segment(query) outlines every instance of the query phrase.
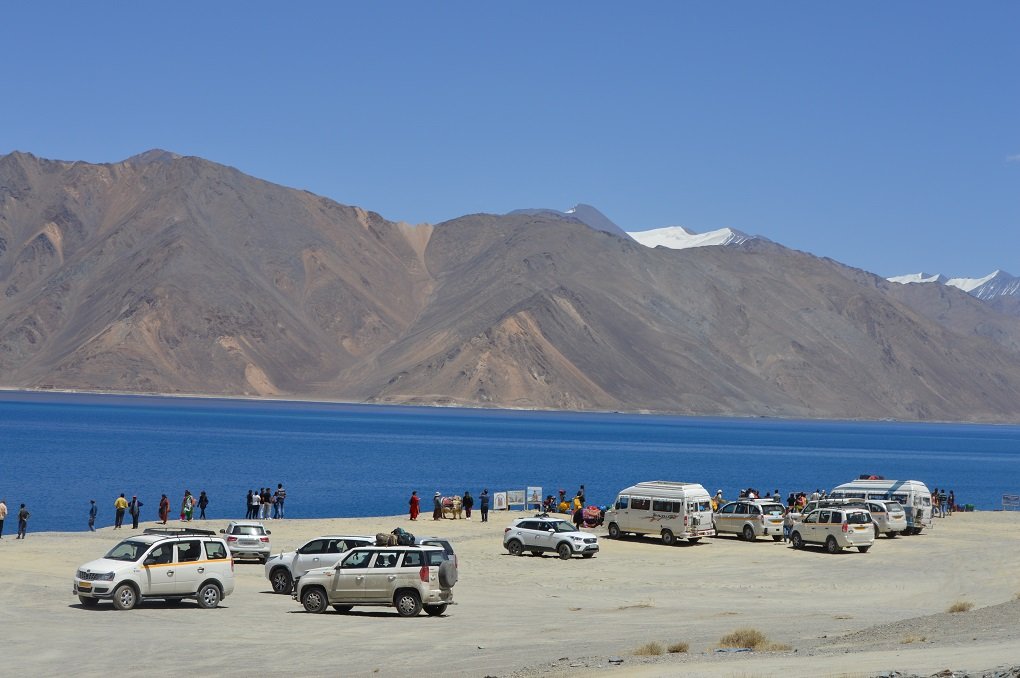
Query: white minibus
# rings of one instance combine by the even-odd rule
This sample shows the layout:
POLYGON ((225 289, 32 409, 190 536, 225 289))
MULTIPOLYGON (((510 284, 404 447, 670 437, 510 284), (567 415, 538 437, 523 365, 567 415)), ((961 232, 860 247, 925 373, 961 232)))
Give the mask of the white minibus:
POLYGON ((925 526, 930 529, 933 525, 931 492, 923 482, 915 480, 858 479, 838 486, 832 490, 829 496, 835 498, 893 500, 902 505, 906 514, 907 527, 903 534, 919 534, 925 526))
POLYGON ((621 490, 616 500, 605 516, 609 537, 616 539, 627 533, 640 534, 659 534, 666 545, 675 545, 680 538, 695 544, 701 537, 716 535, 712 520, 711 497, 702 485, 695 483, 662 481, 650 481, 639 483, 621 490))

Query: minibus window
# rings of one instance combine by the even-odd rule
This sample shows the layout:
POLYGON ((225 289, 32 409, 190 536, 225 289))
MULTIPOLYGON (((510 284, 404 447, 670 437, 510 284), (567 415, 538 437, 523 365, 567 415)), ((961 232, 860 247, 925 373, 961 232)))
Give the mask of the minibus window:
POLYGON ((652 499, 652 510, 658 512, 671 512, 672 510, 673 503, 669 501, 660 499, 652 499))
POLYGON ((617 500, 616 505, 616 509, 624 509, 628 508, 628 504, 629 496, 620 496, 617 500))
POLYGON ((631 501, 631 508, 638 510, 649 510, 651 507, 651 500, 648 498, 634 497, 631 501))

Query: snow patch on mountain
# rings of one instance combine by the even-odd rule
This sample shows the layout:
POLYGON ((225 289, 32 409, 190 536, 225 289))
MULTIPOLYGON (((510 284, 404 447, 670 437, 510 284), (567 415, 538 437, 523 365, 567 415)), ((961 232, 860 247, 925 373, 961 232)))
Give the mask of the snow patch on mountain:
POLYGON ((918 273, 892 277, 887 279, 891 282, 906 284, 913 283, 937 283, 955 287, 983 300, 987 300, 999 297, 1020 297, 1020 277, 1014 276, 1002 270, 997 270, 992 273, 980 278, 951 278, 938 274, 918 273))
POLYGON ((888 281, 902 284, 925 283, 937 283, 946 284, 949 279, 941 274, 931 274, 920 272, 921 273, 909 274, 887 278, 888 281))
POLYGON ((756 237, 731 228, 723 228, 703 233, 697 233, 680 226, 670 226, 661 228, 627 233, 631 238, 644 245, 651 248, 660 246, 672 249, 685 249, 695 247, 712 246, 739 245, 756 237))

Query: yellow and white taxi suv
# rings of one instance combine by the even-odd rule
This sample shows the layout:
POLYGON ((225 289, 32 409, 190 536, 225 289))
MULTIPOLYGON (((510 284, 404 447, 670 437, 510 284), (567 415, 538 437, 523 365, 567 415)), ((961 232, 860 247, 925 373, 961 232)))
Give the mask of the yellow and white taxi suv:
POLYGON ((826 551, 833 554, 840 552, 844 548, 856 547, 861 553, 866 553, 874 543, 875 535, 872 517, 868 510, 854 507, 833 507, 816 509, 805 514, 801 520, 793 525, 791 533, 791 541, 795 549, 801 549, 807 544, 816 544, 823 545, 826 551))
POLYGON ((131 610, 142 600, 159 599, 176 602, 185 599, 195 599, 201 608, 216 608, 223 598, 234 591, 234 564, 225 542, 212 531, 186 528, 150 528, 117 544, 104 557, 81 565, 76 572, 72 589, 84 607, 93 607, 103 600, 110 600, 117 610, 131 610))

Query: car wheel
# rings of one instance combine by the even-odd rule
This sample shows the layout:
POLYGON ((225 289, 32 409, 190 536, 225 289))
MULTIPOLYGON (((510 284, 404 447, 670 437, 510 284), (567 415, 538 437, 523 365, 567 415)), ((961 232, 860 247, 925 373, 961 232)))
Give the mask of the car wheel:
POLYGON ((802 549, 804 544, 803 540, 799 532, 793 532, 791 539, 792 545, 794 549, 802 549))
POLYGON ((614 539, 618 539, 622 536, 619 528, 617 524, 611 522, 608 527, 608 534, 609 538, 614 539))
POLYGON ((99 603, 99 599, 91 597, 79 596, 79 600, 83 607, 92 608, 96 607, 99 603))
POLYGON ((217 607, 221 599, 221 592, 218 586, 213 583, 205 583, 199 590, 197 596, 198 606, 204 609, 212 609, 217 607))
POLYGON ((446 611, 449 605, 445 604, 441 604, 439 605, 430 605, 424 607, 426 613, 430 616, 435 616, 437 617, 443 615, 446 611))
POLYGON ((309 587, 302 592, 301 599, 302 604, 306 611, 310 613, 320 614, 326 610, 328 603, 325 591, 319 587, 309 587))
POLYGON ((877 539, 880 535, 881 534, 879 528, 876 523, 876 525, 874 525, 874 530, 875 538, 877 539))
POLYGON ((138 595, 134 588, 129 584, 120 584, 114 591, 113 598, 113 603, 116 609, 121 610, 130 610, 134 608, 138 601, 138 595))
POLYGON ((910 536, 911 532, 910 528, 908 528, 903 530, 899 533, 903 536, 910 536))
POLYGON ((676 544, 676 540, 675 536, 672 531, 668 529, 664 529, 661 534, 662 542, 668 546, 672 546, 676 544))
POLYGON ((778 542, 782 540, 782 535, 772 535, 772 538, 774 542, 778 542))
POLYGON ((457 583, 458 577, 458 570, 452 561, 443 561, 438 568, 438 577, 441 588, 450 589, 457 583))
POLYGON ((396 594, 394 598, 394 604, 400 616, 405 617, 413 617, 418 615, 422 609, 422 604, 419 595, 416 591, 409 589, 404 589, 396 594))
POLYGON ((515 556, 523 556, 523 545, 519 540, 513 539, 508 542, 506 547, 510 555, 515 556))
POLYGON ((749 541, 755 541, 756 537, 755 533, 752 527, 746 524, 743 529, 742 535, 744 540, 749 541))
POLYGON ((560 558, 564 560, 570 559, 572 553, 572 549, 570 545, 566 543, 562 543, 557 546, 557 552, 560 558))
POLYGON ((858 548, 859 552, 863 553, 867 553, 871 547, 870 545, 868 546, 859 546, 858 548))
POLYGON ((897 537, 898 533, 895 531, 891 531, 886 533, 886 537, 890 539, 893 539, 897 537))
POLYGON ((834 537, 831 536, 827 538, 825 544, 825 548, 828 553, 833 554, 840 552, 841 548, 834 537))
POLYGON ((333 607, 337 612, 344 613, 351 611, 354 607, 351 605, 334 605, 333 607))
POLYGON ((274 592, 278 594, 285 594, 291 592, 293 585, 293 580, 290 572, 281 567, 273 570, 270 576, 270 580, 274 592))

